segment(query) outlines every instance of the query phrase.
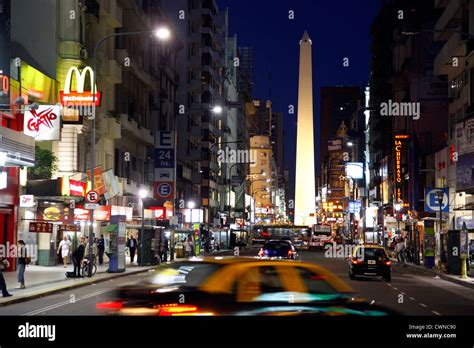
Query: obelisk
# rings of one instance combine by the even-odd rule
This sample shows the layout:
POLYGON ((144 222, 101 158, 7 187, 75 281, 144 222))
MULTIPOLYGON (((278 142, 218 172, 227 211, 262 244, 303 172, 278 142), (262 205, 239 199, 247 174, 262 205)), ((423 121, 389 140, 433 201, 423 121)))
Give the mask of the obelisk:
POLYGON ((298 98, 297 121, 297 138, 296 161, 295 192, 295 206, 294 219, 296 225, 305 225, 310 226, 316 222, 315 214, 316 210, 314 150, 313 111, 312 67, 312 43, 306 30, 300 42, 300 56, 299 75, 298 98))

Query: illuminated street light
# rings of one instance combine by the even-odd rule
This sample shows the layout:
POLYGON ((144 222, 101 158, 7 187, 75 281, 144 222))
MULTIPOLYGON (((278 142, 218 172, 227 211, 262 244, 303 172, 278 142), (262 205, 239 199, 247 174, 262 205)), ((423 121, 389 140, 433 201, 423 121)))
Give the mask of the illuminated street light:
POLYGON ((353 142, 349 141, 347 144, 348 147, 352 147, 354 145, 353 142))
POLYGON ((216 114, 221 114, 223 110, 221 106, 217 105, 212 108, 212 112, 216 114))
POLYGON ((165 27, 160 27, 162 28, 157 29, 155 33, 155 34, 158 38, 162 40, 166 40, 169 38, 171 34, 169 29, 165 27))

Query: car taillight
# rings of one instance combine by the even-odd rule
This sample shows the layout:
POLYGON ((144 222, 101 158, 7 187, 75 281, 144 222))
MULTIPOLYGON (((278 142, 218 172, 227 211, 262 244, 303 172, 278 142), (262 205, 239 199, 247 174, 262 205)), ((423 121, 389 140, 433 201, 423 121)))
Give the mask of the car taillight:
POLYGON ((197 306, 192 305, 176 304, 168 304, 164 305, 160 305, 155 307, 155 308, 159 309, 159 316, 170 316, 178 314, 189 314, 197 312, 198 310, 197 306))
POLYGON ((385 265, 386 265, 390 266, 392 263, 392 261, 388 260, 389 261, 385 261, 385 265))
POLYGON ((295 253, 291 250, 288 251, 288 256, 290 256, 294 254, 295 253))
POLYGON ((108 301, 110 302, 105 302, 97 303, 96 306, 97 309, 114 310, 119 310, 123 308, 123 303, 119 301, 108 301))
POLYGON ((353 259, 351 263, 355 265, 356 264, 361 264, 362 262, 362 261, 357 259, 353 259))
POLYGON ((261 248, 258 254, 261 258, 264 254, 264 252, 263 248, 261 248))

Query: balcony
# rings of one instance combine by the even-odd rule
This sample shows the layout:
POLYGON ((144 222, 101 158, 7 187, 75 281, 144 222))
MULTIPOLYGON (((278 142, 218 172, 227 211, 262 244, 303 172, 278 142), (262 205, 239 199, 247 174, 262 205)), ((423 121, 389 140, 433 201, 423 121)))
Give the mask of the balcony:
POLYGON ((122 8, 119 6, 117 6, 117 0, 100 0, 100 13, 108 24, 113 28, 122 27, 122 8))
MULTIPOLYGON (((453 69, 453 57, 459 57, 459 65, 460 67, 464 66, 463 61, 466 54, 466 46, 465 42, 461 40, 461 33, 453 33, 449 40, 445 44, 441 50, 436 57, 434 63, 434 71, 435 75, 449 75, 449 73, 458 73, 457 69, 453 69)), ((448 78, 452 79, 453 75, 448 78)))
POLYGON ((106 69, 105 78, 109 81, 114 84, 118 84, 122 83, 122 68, 119 63, 115 60, 111 59, 106 64, 106 69))
MULTIPOLYGON (((441 16, 435 26, 435 31, 442 31, 447 29, 451 29, 459 25, 461 20, 461 6, 464 0, 450 0, 448 5, 443 12, 441 16)), ((435 34, 435 40, 442 40, 444 36, 444 33, 440 32, 435 34)))
POLYGON ((193 184, 200 184, 202 180, 202 174, 197 172, 192 172, 192 180, 191 180, 193 184))
POLYGON ((191 127, 191 131, 190 132, 192 136, 199 137, 200 139, 201 135, 201 127, 196 125, 191 127))
POLYGON ((150 145, 154 145, 154 140, 153 136, 148 128, 138 127, 138 123, 126 114, 120 114, 120 118, 121 130, 124 134, 124 135, 133 137, 138 142, 144 143, 150 145))

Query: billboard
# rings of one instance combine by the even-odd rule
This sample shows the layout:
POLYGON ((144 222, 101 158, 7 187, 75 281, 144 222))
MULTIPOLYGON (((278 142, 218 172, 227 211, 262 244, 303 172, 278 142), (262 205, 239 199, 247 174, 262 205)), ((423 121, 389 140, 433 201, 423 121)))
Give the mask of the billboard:
POLYGON ((347 163, 346 164, 346 175, 354 179, 362 179, 364 175, 363 167, 363 163, 361 162, 349 162, 347 163))
POLYGON ((463 191, 470 190, 474 189, 474 153, 464 154, 459 156, 456 168, 456 174, 457 182, 456 191, 458 192, 463 191))

